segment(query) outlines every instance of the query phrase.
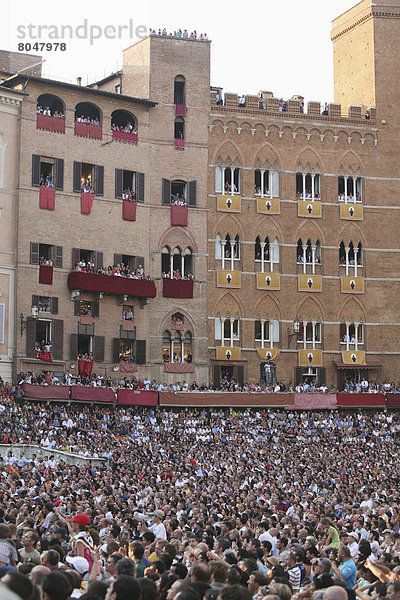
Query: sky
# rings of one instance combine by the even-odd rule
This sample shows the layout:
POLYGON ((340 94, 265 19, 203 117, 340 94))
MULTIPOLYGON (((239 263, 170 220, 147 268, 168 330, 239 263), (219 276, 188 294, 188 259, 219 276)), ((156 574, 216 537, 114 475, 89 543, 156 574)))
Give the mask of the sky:
POLYGON ((7 2, 2 8, 3 17, 0 23, 0 49, 17 51, 20 43, 66 42, 66 50, 37 52, 46 60, 43 66, 44 76, 75 83, 78 76, 82 77, 82 84, 90 83, 122 67, 122 50, 139 39, 149 27, 156 29, 165 27, 169 33, 179 28, 206 32, 211 42, 211 85, 220 86, 227 92, 242 94, 256 94, 261 90, 272 91, 276 97, 287 99, 296 94, 304 96, 306 100, 333 101, 333 54, 330 36, 332 20, 353 6, 356 0, 336 0, 332 3, 321 0, 287 0, 283 3, 266 0, 250 0, 235 2, 203 0, 199 3, 172 0, 168 2, 157 0, 137 3, 124 0, 102 4, 90 0, 83 3, 74 0, 40 3, 24 0, 13 3, 7 2), (88 35, 92 26, 94 35, 100 35, 100 39, 76 39, 76 27, 81 26, 77 33, 83 36, 85 19, 88 35), (61 25, 72 27, 74 38, 57 39, 49 36, 61 35, 61 25), (119 26, 123 27, 120 39, 117 35, 119 26), (38 30, 38 25, 42 26, 41 39, 38 30))

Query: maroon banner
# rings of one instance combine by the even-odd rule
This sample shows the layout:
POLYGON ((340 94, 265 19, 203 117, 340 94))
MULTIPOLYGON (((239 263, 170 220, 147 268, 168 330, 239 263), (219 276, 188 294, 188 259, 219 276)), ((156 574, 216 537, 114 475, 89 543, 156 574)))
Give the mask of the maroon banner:
POLYGON ((86 215, 91 213, 94 198, 94 194, 81 191, 81 213, 86 215))
POLYGON ((36 359, 38 359, 44 362, 51 363, 52 363, 52 359, 51 352, 45 351, 39 350, 41 351, 36 351, 36 359))
POLYGON ((112 136, 116 141, 120 141, 124 142, 126 138, 125 136, 126 136, 125 132, 120 131, 116 130, 112 130, 112 136))
POLYGON ((180 138, 175 138, 175 146, 176 148, 180 148, 184 149, 185 144, 184 143, 184 139, 180 138))
POLYGON ((123 202, 123 220, 132 221, 136 221, 136 216, 137 202, 135 201, 128 200, 124 199, 123 202))
POLYGON ((188 206, 172 205, 171 208, 171 226, 188 226, 188 206))
POLYGON ((81 325, 92 325, 93 323, 93 317, 86 315, 81 315, 80 320, 81 325))
POLYGON ((125 320, 122 321, 122 330, 125 331, 134 331, 135 327, 134 321, 125 319, 125 320))
POLYGON ((113 390, 109 388, 75 386, 71 386, 71 400, 78 400, 90 402, 115 402, 115 394, 113 390))
POLYGON ((310 393, 303 393, 299 394, 295 393, 294 398, 294 409, 304 410, 311 409, 315 410, 322 409, 327 409, 329 410, 337 408, 336 394, 310 393))
POLYGON ((37 116, 37 129, 51 131, 51 117, 47 115, 43 115, 38 113, 37 116))
POLYGON ((170 298, 193 298, 193 280, 174 279, 168 278, 163 278, 163 297, 170 298))
POLYGON ((338 407, 369 407, 386 406, 386 399, 384 394, 378 393, 377 394, 361 393, 350 394, 346 393, 336 393, 338 407))
POLYGON ((136 145, 137 145, 138 141, 138 135, 136 134, 130 133, 126 133, 126 140, 128 143, 132 143, 136 145))
POLYGON ((387 403, 387 407, 390 408, 400 408, 400 393, 387 393, 386 395, 387 403))
POLYGON ((89 378, 91 374, 93 366, 93 360, 79 359, 78 360, 78 371, 79 375, 87 375, 89 378))
POLYGON ((53 266, 49 265, 40 265, 39 268, 39 283, 48 285, 52 285, 53 281, 53 266))
POLYGON ((40 209, 55 210, 55 189, 46 187, 41 185, 40 190, 40 209))
POLYGON ((178 116, 186 116, 186 105, 182 104, 176 104, 175 107, 175 115, 178 116))
POLYGON ((86 123, 75 121, 75 127, 74 132, 75 136, 86 137, 88 137, 88 124, 86 123))
POLYGON ((100 274, 94 274, 82 272, 73 272, 68 275, 68 289, 73 290, 94 291, 115 294, 129 295, 136 297, 147 297, 154 298, 156 295, 156 290, 154 282, 150 280, 131 279, 126 277, 112 276, 100 274))
POLYGON ((69 386, 50 386, 38 385, 23 383, 21 387, 26 397, 34 399, 60 399, 69 400, 69 386))
POLYGON ((246 407, 259 406, 272 407, 276 406, 283 407, 293 405, 294 399, 294 394, 278 393, 279 394, 269 393, 223 392, 207 392, 203 393, 199 392, 178 393, 168 392, 159 392, 159 401, 160 405, 180 406, 235 406, 246 407))
POLYGON ((127 389, 118 389, 117 394, 117 405, 132 405, 153 406, 157 406, 158 393, 153 391, 139 391, 127 389))
POLYGON ((89 138, 101 140, 102 138, 102 127, 98 125, 89 124, 89 138))
POLYGON ((65 134, 65 119, 58 117, 52 117, 52 130, 53 132, 65 134))
POLYGON ((194 365, 191 363, 164 363, 164 372, 169 373, 193 373, 195 370, 194 365))
POLYGON ((134 373, 138 371, 138 366, 136 363, 122 362, 120 364, 120 369, 121 373, 134 373))

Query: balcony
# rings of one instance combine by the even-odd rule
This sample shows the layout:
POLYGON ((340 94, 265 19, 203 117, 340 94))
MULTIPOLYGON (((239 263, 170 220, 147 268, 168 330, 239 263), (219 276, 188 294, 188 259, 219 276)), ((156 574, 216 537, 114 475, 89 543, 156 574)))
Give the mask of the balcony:
POLYGON ((323 365, 323 355, 322 350, 313 349, 309 349, 305 348, 298 351, 298 365, 306 367, 310 366, 315 367, 319 367, 323 365))
POLYGON ((257 289, 262 290, 280 290, 280 273, 257 273, 257 289))
POLYGON ((135 201, 123 199, 123 220, 135 222, 133 221, 136 221, 136 216, 137 202, 135 201))
POLYGON ((175 138, 175 148, 177 149, 184 150, 185 146, 185 140, 181 138, 175 138))
POLYGON ((298 277, 298 291, 317 292, 322 292, 322 276, 313 274, 299 274, 298 277))
POLYGON ((298 216, 300 217, 317 218, 321 218, 322 214, 322 203, 319 201, 307 201, 299 200, 298 203, 298 216))
POLYGON ((168 298, 176 298, 189 299, 193 298, 193 283, 194 283, 192 279, 179 279, 163 278, 163 297, 168 298))
POLYGON ((363 206, 359 204, 348 204, 340 204, 340 219, 345 220, 363 220, 363 206))
POLYGON ((53 281, 53 266, 49 265, 40 265, 39 268, 39 283, 47 285, 52 285, 53 281))
POLYGON ((147 280, 134 279, 123 277, 81 272, 73 272, 68 274, 68 288, 70 291, 77 290, 92 292, 99 292, 118 295, 126 295, 134 297, 153 298, 156 296, 156 289, 153 281, 147 280))
POLYGON ((225 270, 217 270, 217 287, 234 288, 241 288, 241 272, 232 270, 231 271, 225 270))
POLYGON ((54 210, 55 208, 55 189, 42 186, 40 188, 40 192, 39 205, 41 209, 54 210))
POLYGON ((122 131, 112 130, 112 134, 113 140, 125 143, 130 143, 136 145, 137 145, 138 141, 138 135, 135 133, 129 133, 122 131))
POLYGON ((220 194, 217 197, 217 211, 226 212, 232 212, 241 213, 241 197, 238 195, 230 195, 232 196, 220 194))
POLYGON ((75 136, 93 139, 102 140, 102 128, 100 125, 96 125, 75 121, 74 132, 75 136))
POLYGON ((365 292, 364 287, 364 277, 341 276, 341 292, 344 293, 362 294, 365 292))
POLYGON ((216 360, 226 360, 235 361, 241 359, 241 348, 233 346, 220 346, 216 348, 216 360))
POLYGON ((90 193, 82 191, 81 194, 81 213, 87 215, 91 213, 94 197, 94 193, 90 193))
POLYGON ((121 325, 121 330, 123 331, 130 332, 134 332, 135 330, 135 323, 133 320, 129 320, 123 319, 121 325))
POLYGON ((188 206, 172 205, 171 208, 171 226, 181 226, 186 227, 188 224, 188 206))
POLYGON ((65 134, 65 119, 58 117, 52 117, 47 115, 37 114, 37 129, 59 133, 65 134))
POLYGON ((257 204, 257 213, 262 214, 280 214, 280 199, 276 198, 258 197, 256 198, 257 204))

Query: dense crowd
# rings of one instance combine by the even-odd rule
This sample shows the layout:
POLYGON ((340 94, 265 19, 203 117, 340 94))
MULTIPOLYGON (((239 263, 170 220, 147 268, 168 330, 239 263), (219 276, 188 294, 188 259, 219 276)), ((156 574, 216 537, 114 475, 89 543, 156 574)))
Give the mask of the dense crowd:
POLYGON ((137 269, 123 263, 105 267, 103 266, 96 269, 93 261, 89 259, 88 261, 80 260, 75 266, 74 271, 113 276, 118 276, 136 279, 150 279, 150 276, 146 277, 143 266, 138 264, 137 269))
POLYGON ((400 465, 398 458, 400 415, 394 412, 299 412, 245 409, 173 409, 88 407, 83 405, 34 404, 3 398, 0 402, 0 443, 34 443, 44 448, 44 458, 11 449, 0 461, 0 597, 6 599, 9 588, 22 600, 65 600, 79 596, 84 600, 285 600, 292 598, 338 600, 353 598, 398 600, 400 592, 400 465), (79 467, 55 459, 54 448, 87 456, 87 465, 79 467), (92 465, 90 458, 102 457, 103 466, 92 465))

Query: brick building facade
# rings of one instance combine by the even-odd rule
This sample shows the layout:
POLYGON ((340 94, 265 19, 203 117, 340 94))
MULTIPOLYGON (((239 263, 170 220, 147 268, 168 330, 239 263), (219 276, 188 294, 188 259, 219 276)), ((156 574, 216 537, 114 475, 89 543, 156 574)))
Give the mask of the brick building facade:
POLYGON ((16 313, 26 319, 26 329, 18 331, 14 370, 37 370, 46 366, 37 356, 34 342, 52 342, 52 370, 76 372, 78 353, 94 353, 94 372, 133 374, 163 381, 218 381, 225 375, 244 380, 322 381, 342 385, 345 377, 397 380, 399 369, 399 287, 398 198, 400 191, 398 159, 398 36, 400 32, 400 0, 381 0, 372 5, 365 0, 333 22, 332 36, 335 61, 335 101, 321 113, 320 103, 291 99, 283 105, 277 98, 226 94, 222 106, 210 84, 210 42, 153 35, 124 50, 123 70, 87 88, 20 74, 6 81, 6 86, 24 90, 20 121, 19 195, 17 209, 16 313), (125 263, 136 269, 142 264, 148 281, 74 271, 80 260, 98 267, 125 263), (64 114, 64 119, 36 115, 37 104, 64 114), (133 134, 112 130, 111 125, 133 124, 133 134), (81 114, 98 120, 100 125, 87 125, 76 120, 81 114), (136 202, 122 199, 125 187, 134 188, 136 202), (183 280, 161 276, 179 271, 194 276, 183 280), (81 193, 81 180, 90 180, 94 194, 81 193), (186 206, 171 206, 171 196, 185 196, 186 206), (55 188, 40 187, 40 180, 50 175, 55 188), (132 310, 133 319, 121 319, 132 310))

